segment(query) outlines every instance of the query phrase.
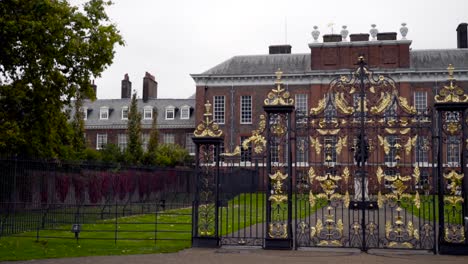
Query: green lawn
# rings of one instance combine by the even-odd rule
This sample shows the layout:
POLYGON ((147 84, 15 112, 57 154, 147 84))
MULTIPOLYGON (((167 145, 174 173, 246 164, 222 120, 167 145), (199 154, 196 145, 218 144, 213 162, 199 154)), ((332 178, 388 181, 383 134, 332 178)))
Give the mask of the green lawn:
MULTIPOLYGON (((420 218, 428 220, 433 221, 435 216, 436 222, 439 218, 439 207, 438 196, 431 195, 425 196, 420 195, 421 203, 419 210, 414 204, 413 199, 409 202, 402 202, 401 204, 404 209, 410 213, 420 218), (435 215, 433 212, 435 205, 435 215)), ((462 224, 462 208, 460 203, 457 203, 455 207, 444 205, 444 218, 446 223, 458 224, 462 224)))
POLYGON ((121 255, 134 254, 175 252, 191 246, 191 208, 170 210, 158 215, 157 220, 154 214, 150 214, 118 218, 99 221, 93 224, 82 224, 79 241, 74 239, 74 234, 70 231, 71 226, 61 226, 39 231, 39 239, 36 243, 37 232, 35 231, 21 233, 14 236, 0 238, 0 261, 7 260, 21 260, 47 258, 70 257, 101 255, 121 255), (158 232, 154 231, 157 224, 158 232), (116 235, 117 230, 117 241, 115 241, 116 235))
MULTIPOLYGON (((219 228, 221 236, 236 232, 236 231, 256 224, 266 222, 266 209, 265 203, 266 199, 264 193, 245 193, 236 196, 227 203, 227 206, 221 207, 219 218, 219 228)), ((296 218, 296 203, 298 204, 297 211, 297 218, 301 219, 315 212, 320 208, 326 205, 326 201, 322 199, 318 199, 316 205, 313 207, 309 207, 308 194, 301 196, 292 195, 292 215, 293 219, 296 218)), ((286 206, 282 205, 279 210, 285 212, 286 206)))
MULTIPOLYGON (((144 214, 99 220, 101 216, 100 209, 82 208, 88 213, 86 218, 82 218, 81 230, 78 241, 74 238, 74 234, 70 231, 76 209, 64 209, 61 213, 57 212, 55 218, 60 219, 66 218, 65 222, 54 222, 54 214, 48 214, 49 219, 44 229, 20 233, 14 236, 0 237, 0 261, 71 257, 102 255, 119 255, 176 252, 191 246, 191 208, 173 209, 159 212, 157 218, 152 214, 144 214), (158 232, 154 232, 156 225, 158 232)), ((220 208, 220 235, 225 235, 258 223, 266 222, 265 193, 245 193, 237 196, 228 201, 227 206, 220 208)), ((325 205, 324 201, 318 200, 315 208, 310 208, 308 204, 308 194, 301 197, 293 196, 293 218, 295 218, 296 200, 299 205, 297 213, 298 219, 306 217, 325 205)), ((116 214, 121 217, 122 207, 107 213, 106 218, 116 214)), ((38 213, 30 227, 38 226, 37 222, 40 218, 38 213)), ((15 215, 22 221, 26 221, 26 215, 15 215)))

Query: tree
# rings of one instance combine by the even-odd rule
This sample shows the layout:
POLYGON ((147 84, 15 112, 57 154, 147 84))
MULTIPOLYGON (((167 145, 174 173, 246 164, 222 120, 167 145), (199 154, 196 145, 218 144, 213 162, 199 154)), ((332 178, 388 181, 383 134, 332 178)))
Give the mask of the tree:
POLYGON ((81 154, 86 147, 85 137, 84 136, 85 132, 84 125, 84 115, 82 109, 83 103, 83 99, 79 92, 77 92, 76 99, 74 103, 74 113, 73 118, 71 124, 72 134, 71 139, 71 143, 73 150, 76 154, 81 154))
POLYGON ((128 145, 126 151, 126 155, 125 159, 128 163, 133 164, 137 164, 141 162, 143 154, 142 142, 141 137, 141 122, 142 116, 138 109, 137 105, 136 92, 133 92, 132 98, 128 116, 127 130, 128 132, 128 145))
POLYGON ((159 143, 159 131, 157 127, 157 118, 158 114, 157 110, 154 110, 153 113, 153 117, 152 124, 149 141, 148 146, 148 152, 150 153, 156 151, 156 149, 159 143))
POLYGON ((94 98, 90 80, 98 77, 113 61, 115 44, 123 45, 123 40, 115 25, 111 24, 104 8, 112 3, 101 0, 91 0, 84 5, 82 11, 63 0, 1 0, 0 5, 0 152, 20 153, 24 155, 44 157, 65 157, 71 152, 73 132, 68 123, 68 115, 62 111, 70 106, 71 99, 76 97, 78 93, 89 98, 94 98))

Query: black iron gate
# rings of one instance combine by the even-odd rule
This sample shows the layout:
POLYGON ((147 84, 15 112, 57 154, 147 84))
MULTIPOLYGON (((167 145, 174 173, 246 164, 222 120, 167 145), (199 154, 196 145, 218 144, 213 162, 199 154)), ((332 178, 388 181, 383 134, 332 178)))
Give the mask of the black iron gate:
POLYGON ((296 146, 299 158, 306 150, 304 146, 310 147, 308 163, 296 161, 296 174, 298 178, 297 190, 296 247, 318 246, 359 248, 365 251, 371 248, 390 248, 435 249, 435 186, 433 169, 434 159, 428 154, 433 153, 432 130, 432 114, 429 109, 417 109, 410 105, 395 82, 390 78, 383 75, 374 75, 366 66, 364 58, 360 57, 358 69, 349 76, 341 76, 330 83, 329 90, 316 107, 311 108, 309 115, 296 119, 296 146))
POLYGON ((197 159, 199 190, 194 203, 194 241, 212 241, 208 245, 251 245, 267 248, 342 247, 358 248, 364 251, 375 248, 419 249, 437 251, 437 245, 451 247, 458 244, 461 253, 466 247, 466 221, 467 178, 463 176, 466 170, 467 134, 466 113, 468 97, 461 88, 455 88, 453 76, 449 77, 450 86, 435 97, 435 113, 432 107, 419 109, 409 103, 410 91, 403 89, 390 77, 373 73, 366 65, 364 58, 360 57, 357 69, 348 76, 341 76, 333 80, 325 94, 306 114, 294 113, 294 101, 281 80, 282 73, 278 70, 274 88, 264 101, 265 115, 260 116, 259 127, 231 153, 219 153, 219 141, 222 133, 212 120, 208 102, 204 121, 196 129, 197 157, 207 156, 203 159, 197 159), (210 190, 206 193, 203 186, 210 190))

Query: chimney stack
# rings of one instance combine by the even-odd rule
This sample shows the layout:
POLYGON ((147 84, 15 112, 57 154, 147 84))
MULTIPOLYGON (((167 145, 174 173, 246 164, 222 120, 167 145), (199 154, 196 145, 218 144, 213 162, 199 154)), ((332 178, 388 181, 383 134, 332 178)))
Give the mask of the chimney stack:
POLYGON ((457 48, 468 48, 468 24, 466 23, 463 23, 459 24, 456 30, 457 32, 457 48))
POLYGON ((123 99, 127 99, 131 98, 132 83, 129 81, 129 77, 127 73, 124 76, 124 78, 121 83, 121 98, 123 99))
POLYGON ((291 54, 292 45, 272 45, 270 46, 269 47, 269 54, 291 54))
POLYGON ((157 97, 157 88, 158 84, 155 80, 155 77, 149 73, 147 72, 146 71, 145 76, 143 79, 143 101, 147 101, 150 99, 156 99, 157 97))

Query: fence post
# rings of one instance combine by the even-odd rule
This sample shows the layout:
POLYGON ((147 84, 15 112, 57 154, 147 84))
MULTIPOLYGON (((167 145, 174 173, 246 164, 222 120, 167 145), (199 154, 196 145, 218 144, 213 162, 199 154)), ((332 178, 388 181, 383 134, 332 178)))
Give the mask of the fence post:
POLYGON ((118 219, 117 221, 118 216, 118 212, 117 199, 115 201, 115 244, 117 243, 118 227, 118 219))

